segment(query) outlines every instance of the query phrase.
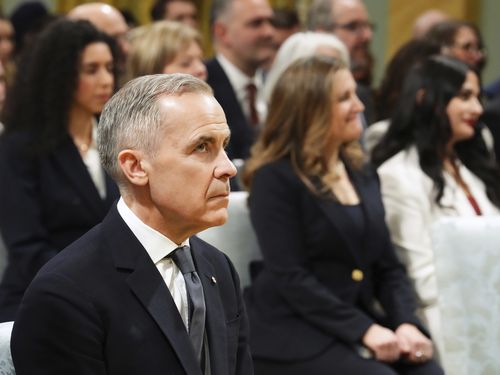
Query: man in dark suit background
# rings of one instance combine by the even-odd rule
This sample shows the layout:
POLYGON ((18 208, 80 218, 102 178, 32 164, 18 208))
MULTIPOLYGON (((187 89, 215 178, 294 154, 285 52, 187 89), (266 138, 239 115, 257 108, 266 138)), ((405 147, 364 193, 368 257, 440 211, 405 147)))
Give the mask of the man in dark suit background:
POLYGON ((209 227, 223 224, 227 217, 229 180, 237 171, 223 150, 231 135, 222 109, 205 83, 189 75, 175 74, 142 77, 130 82, 108 102, 101 116, 97 145, 103 165, 120 187, 121 198, 102 223, 64 250, 41 270, 25 294, 12 334, 12 355, 17 374, 149 374, 208 374, 221 375, 253 373, 247 342, 247 319, 241 297, 238 277, 231 263, 224 254, 192 235, 209 227), (194 260, 190 270, 185 270, 180 259, 182 254, 194 260), (201 326, 198 337, 192 335, 201 326))
POLYGON ((260 75, 256 74, 258 69, 273 56, 273 35, 274 29, 271 23, 273 12, 267 0, 214 0, 212 12, 213 22, 213 33, 216 57, 206 63, 208 75, 207 83, 213 88, 215 96, 225 111, 231 132, 231 141, 228 148, 228 154, 231 159, 246 159, 249 155, 249 150, 255 139, 258 129, 266 114, 266 104, 261 95, 262 84, 260 75), (252 94, 255 100, 253 109, 250 103, 252 94))

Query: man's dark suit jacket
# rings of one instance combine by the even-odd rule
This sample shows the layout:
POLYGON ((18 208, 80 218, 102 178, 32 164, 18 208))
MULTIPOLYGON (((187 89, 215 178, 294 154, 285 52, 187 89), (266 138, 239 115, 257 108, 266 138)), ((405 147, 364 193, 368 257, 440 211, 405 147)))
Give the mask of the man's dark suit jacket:
POLYGON ((240 105, 235 92, 224 70, 216 58, 206 61, 208 75, 207 82, 213 89, 215 97, 222 107, 225 113, 228 124, 231 131, 231 138, 227 150, 228 155, 230 159, 247 159, 250 154, 250 148, 253 144, 256 138, 258 129, 252 128, 244 114, 243 110, 240 105))
POLYGON ((337 202, 330 196, 319 196, 312 193, 294 172, 289 161, 284 159, 259 168, 254 177, 249 202, 251 218, 264 258, 264 266, 245 295, 251 330, 251 350, 255 358, 285 361, 299 361, 313 358, 335 344, 351 346, 360 345, 362 336, 374 322, 394 329, 404 322, 420 325, 414 314, 415 305, 412 292, 403 267, 396 258, 384 220, 384 213, 376 172, 368 168, 363 172, 349 172, 354 186, 360 197, 364 225, 347 212, 349 208, 337 202), (382 314, 376 307, 375 299, 379 300, 386 314, 382 314))
MULTIPOLYGON (((11 348, 17 375, 50 374, 133 375, 143 374, 152 375, 178 374, 201 375, 188 334, 168 288, 150 257, 114 207, 102 223, 60 253, 42 268, 25 294, 13 329, 11 348)), ((192 237, 190 241, 194 261, 203 285, 207 312, 206 323, 212 375, 253 374, 247 342, 247 319, 242 301, 238 277, 231 263, 225 255, 198 238, 192 237)))
POLYGON ((8 264, 0 288, 0 321, 14 320, 16 311, 25 290, 43 264, 102 220, 118 195, 118 189, 112 180, 106 176, 106 199, 101 198, 76 147, 68 135, 60 145, 52 151, 38 154, 34 151, 37 146, 36 136, 26 133, 12 133, 1 137, 0 144, 0 229, 8 251, 8 264))

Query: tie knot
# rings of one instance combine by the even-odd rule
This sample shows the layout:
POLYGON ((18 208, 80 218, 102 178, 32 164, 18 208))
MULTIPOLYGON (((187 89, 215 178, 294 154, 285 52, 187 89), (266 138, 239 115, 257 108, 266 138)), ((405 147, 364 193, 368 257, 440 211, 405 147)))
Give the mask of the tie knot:
POLYGON ((251 95, 255 95, 257 89, 256 85, 252 82, 251 82, 247 84, 246 88, 247 92, 251 95))
POLYGON ((193 260, 189 246, 183 246, 176 249, 169 255, 170 257, 181 271, 184 274, 195 272, 195 269, 193 260))

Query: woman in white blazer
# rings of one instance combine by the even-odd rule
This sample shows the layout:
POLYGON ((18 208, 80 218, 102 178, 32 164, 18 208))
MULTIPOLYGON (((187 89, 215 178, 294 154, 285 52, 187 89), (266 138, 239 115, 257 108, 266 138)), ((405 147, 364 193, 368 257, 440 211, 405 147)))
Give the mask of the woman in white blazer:
POLYGON ((441 322, 437 307, 438 290, 436 281, 430 232, 431 225, 444 216, 500 215, 500 171, 487 150, 478 127, 478 119, 482 112, 482 107, 478 99, 480 88, 477 74, 458 60, 442 56, 432 56, 411 70, 407 78, 388 131, 373 151, 372 160, 378 168, 386 214, 386 219, 392 239, 413 283, 418 299, 421 317, 427 323, 438 351, 442 351, 441 322))

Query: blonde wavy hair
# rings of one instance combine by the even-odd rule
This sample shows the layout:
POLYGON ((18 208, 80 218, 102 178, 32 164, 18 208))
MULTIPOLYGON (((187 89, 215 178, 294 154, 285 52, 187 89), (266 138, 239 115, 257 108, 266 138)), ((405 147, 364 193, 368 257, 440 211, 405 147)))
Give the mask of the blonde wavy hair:
POLYGON ((197 30, 179 22, 167 21, 159 21, 152 24, 139 27, 131 31, 129 37, 131 48, 127 61, 126 78, 127 81, 140 76, 162 73, 165 66, 174 60, 178 53, 189 46, 192 42, 196 42, 202 48, 201 37, 197 30))
MULTIPOLYGON (((300 59, 295 62, 286 69, 277 81, 271 96, 266 124, 257 141, 251 150, 251 156, 246 163, 242 178, 244 185, 250 190, 254 174, 260 167, 282 158, 288 158, 295 172, 304 183, 313 193, 318 194, 328 191, 328 186, 338 178, 335 171, 329 170, 326 158, 326 151, 330 144, 334 78, 336 73, 342 69, 348 69, 347 65, 339 59, 323 56, 314 56, 300 59), (318 179, 321 183, 319 189, 317 183, 318 179)), ((340 152, 345 161, 353 168, 360 169, 365 161, 360 143, 356 141, 342 146, 340 152)))

